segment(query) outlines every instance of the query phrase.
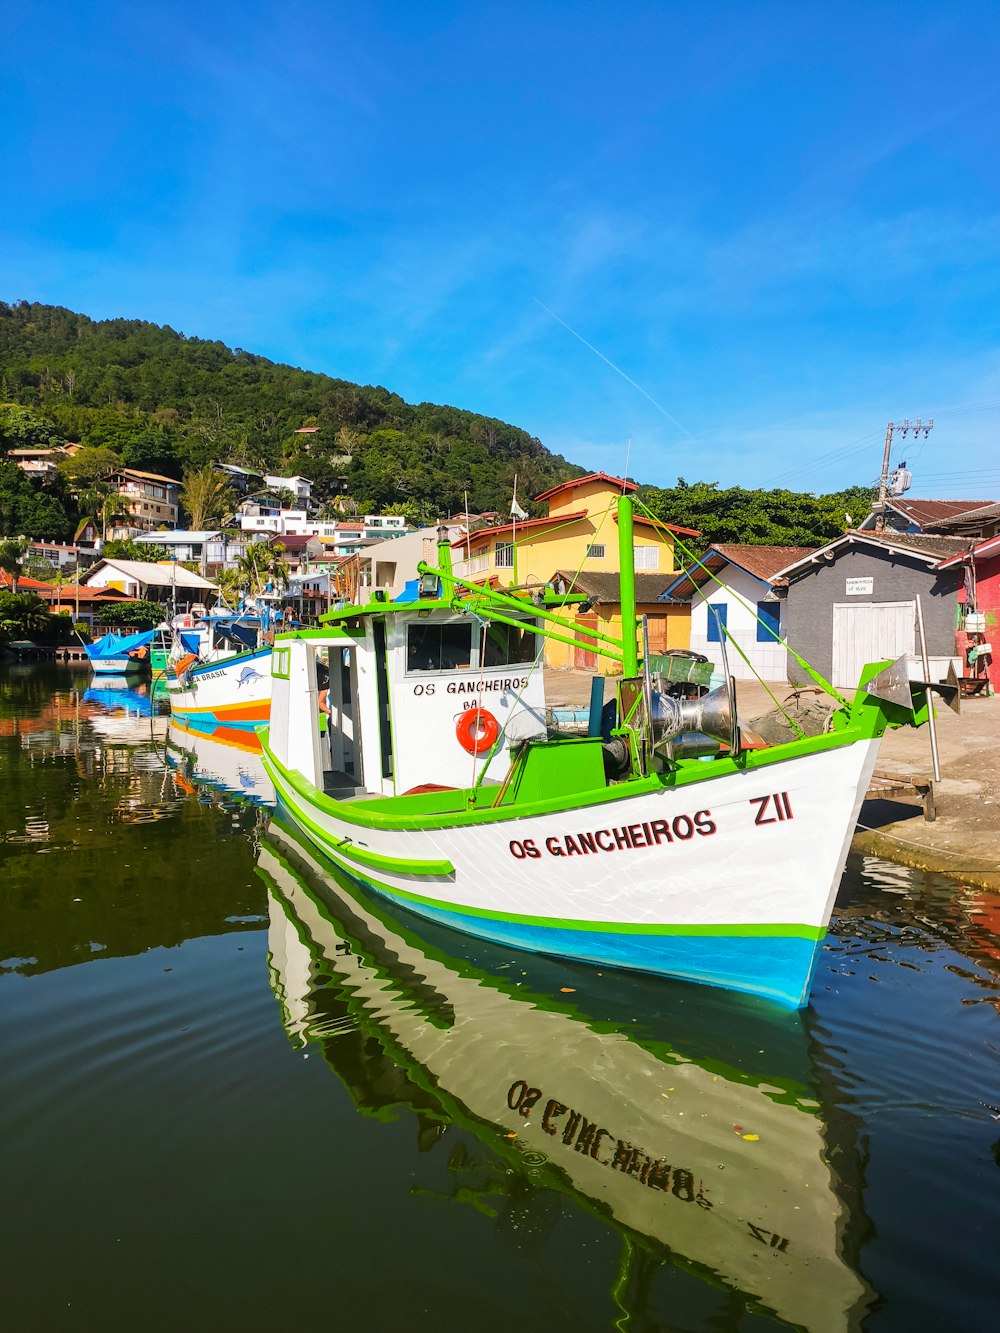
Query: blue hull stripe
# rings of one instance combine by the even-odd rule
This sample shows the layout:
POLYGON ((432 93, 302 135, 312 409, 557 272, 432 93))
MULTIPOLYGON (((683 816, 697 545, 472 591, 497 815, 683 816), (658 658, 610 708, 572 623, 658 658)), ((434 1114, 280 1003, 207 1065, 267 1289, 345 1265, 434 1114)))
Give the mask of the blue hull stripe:
POLYGON ((217 729, 237 730, 252 733, 267 720, 265 716, 255 719, 248 719, 233 720, 226 718, 219 719, 213 714, 207 711, 194 714, 172 711, 172 719, 180 726, 192 732, 209 736, 217 729))
MULTIPOLYGON (((426 904, 417 905, 396 895, 389 887, 362 877, 355 866, 341 859, 329 845, 320 844, 321 850, 361 887, 392 903, 394 909, 493 942, 551 956, 648 973, 752 994, 795 1009, 808 1005, 812 975, 824 940, 776 936, 652 934, 631 934, 512 922, 476 915, 474 930, 466 914, 426 904)), ((278 791, 278 803, 295 819, 278 791)))

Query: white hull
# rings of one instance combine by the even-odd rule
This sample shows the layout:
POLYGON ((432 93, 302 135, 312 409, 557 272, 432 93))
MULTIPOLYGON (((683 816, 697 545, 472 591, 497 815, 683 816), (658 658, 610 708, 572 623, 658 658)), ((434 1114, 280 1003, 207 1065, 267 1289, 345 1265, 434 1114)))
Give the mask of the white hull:
POLYGON ((310 838, 351 875, 442 923, 507 943, 596 962, 670 974, 759 993, 792 1005, 806 1001, 816 953, 828 923, 861 804, 876 760, 878 740, 862 740, 768 766, 552 813, 461 822, 438 828, 370 828, 351 819, 351 802, 337 803, 293 786, 265 751, 264 761, 279 796, 310 838))

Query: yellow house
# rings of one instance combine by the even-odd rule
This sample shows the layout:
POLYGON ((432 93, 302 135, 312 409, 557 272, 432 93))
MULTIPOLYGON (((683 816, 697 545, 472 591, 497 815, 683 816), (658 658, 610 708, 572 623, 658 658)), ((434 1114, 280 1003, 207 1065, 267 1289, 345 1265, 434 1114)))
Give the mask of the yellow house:
MULTIPOLYGON (((567 481, 535 497, 549 505, 546 518, 521 520, 472 532, 454 543, 454 567, 458 576, 503 586, 533 587, 557 580, 560 586, 591 594, 589 576, 600 576, 601 594, 579 620, 581 631, 589 627, 621 635, 620 594, 617 590, 620 568, 616 511, 616 498, 639 488, 632 482, 600 472, 567 481)), ((690 607, 683 604, 657 601, 675 575, 674 535, 698 536, 696 531, 636 516, 634 520, 634 565, 642 603, 638 610, 647 613, 651 651, 688 647, 690 636, 690 607)), ((583 633, 578 648, 549 641, 546 647, 546 665, 597 670, 583 633)))

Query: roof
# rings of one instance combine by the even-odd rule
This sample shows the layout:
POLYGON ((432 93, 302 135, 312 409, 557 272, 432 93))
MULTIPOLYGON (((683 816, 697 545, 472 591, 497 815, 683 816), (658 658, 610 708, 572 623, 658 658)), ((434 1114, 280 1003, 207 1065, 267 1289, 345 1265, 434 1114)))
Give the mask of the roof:
MULTIPOLYGON (((695 537, 701 536, 700 531, 667 522, 663 520, 653 519, 638 515, 633 515, 633 524, 665 530, 677 534, 695 537)), ((614 522, 618 521, 617 513, 614 517, 614 522)))
POLYGON ((118 474, 142 478, 142 479, 162 482, 175 487, 179 487, 182 484, 175 478, 166 477, 159 474, 153 474, 122 466, 112 468, 110 475, 116 475, 118 474))
POLYGON ((535 497, 536 501, 546 500, 558 494, 575 489, 583 485, 594 482, 605 482, 614 488, 623 492, 634 493, 638 490, 637 484, 627 479, 615 476, 602 472, 595 472, 571 479, 545 491, 535 497))
POLYGON ((953 515, 945 519, 938 520, 935 526, 941 528, 951 528, 993 518, 1000 518, 1000 502, 983 503, 977 507, 961 513, 953 515))
POLYGON ((168 586, 175 584, 179 587, 200 588, 215 591, 215 585, 210 581, 174 562, 139 561, 111 558, 102 558, 87 572, 87 583, 98 572, 105 568, 111 568, 136 581, 147 585, 168 586))
POLYGON ((970 547, 966 542, 966 549, 941 561, 938 567, 943 569, 952 568, 968 560, 973 563, 977 560, 1000 555, 1000 534, 978 542, 970 547))
POLYGON ((270 544, 279 543, 283 546, 286 552, 298 552, 304 550, 310 542, 315 542, 319 539, 315 533, 308 534, 273 534, 269 539, 270 544))
MULTIPOLYGON (((621 603, 620 575, 616 572, 575 571, 559 570, 552 576, 565 582, 569 591, 595 598, 596 603, 617 605, 621 603)), ((635 577, 635 601, 642 604, 675 599, 663 597, 669 585, 675 575, 646 572, 636 572, 635 577)))
POLYGON ((899 497, 892 497, 887 502, 890 507, 921 527, 931 525, 992 503, 990 500, 951 500, 915 499, 899 497))
MULTIPOLYGON (((27 576, 19 576, 18 581, 18 590, 22 592, 31 592, 48 601, 57 600, 65 602, 75 600, 76 585, 64 584, 58 589, 54 583, 36 580, 27 576)), ((97 589, 80 586, 80 600, 117 600, 123 595, 114 590, 97 589)), ((11 577, 6 571, 0 570, 0 589, 10 589, 12 585, 11 577)))
POLYGON ((154 545, 163 543, 170 544, 181 544, 193 542, 203 542, 222 536, 221 530, 189 530, 178 529, 139 534, 133 540, 142 544, 154 545))
POLYGON ((481 542, 484 538, 488 539, 493 536, 514 532, 515 528, 519 532, 529 529, 537 529, 541 527, 556 527, 588 516, 588 510, 577 510, 579 511, 566 512, 535 519, 529 519, 497 526, 477 529, 452 541, 452 547, 463 547, 467 542, 470 546, 481 542))
POLYGON ((702 558, 700 565, 693 566, 670 584, 669 591, 672 597, 688 599, 729 563, 733 565, 765 584, 784 583, 783 579, 776 579, 778 571, 812 553, 812 548, 783 546, 720 543, 712 547, 702 558))
POLYGON ((791 562, 779 571, 778 575, 788 577, 803 571, 815 562, 836 557, 832 554, 845 546, 856 544, 887 548, 892 553, 898 552, 913 555, 932 566, 948 557, 967 550, 970 544, 967 539, 920 533, 873 532, 852 530, 824 546, 808 552, 806 556, 791 562))

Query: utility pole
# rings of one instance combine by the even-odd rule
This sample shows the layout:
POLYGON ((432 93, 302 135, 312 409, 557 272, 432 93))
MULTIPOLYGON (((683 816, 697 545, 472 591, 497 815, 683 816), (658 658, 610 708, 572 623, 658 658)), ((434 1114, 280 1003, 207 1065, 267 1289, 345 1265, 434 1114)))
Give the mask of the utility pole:
POLYGON ((898 432, 904 439, 911 430, 915 439, 921 431, 927 437, 934 424, 933 419, 929 419, 925 426, 919 418, 912 424, 907 417, 900 423, 888 422, 886 434, 882 466, 880 477, 878 500, 875 506, 876 522, 876 531, 884 531, 885 524, 888 490, 890 452, 894 432, 898 432))

